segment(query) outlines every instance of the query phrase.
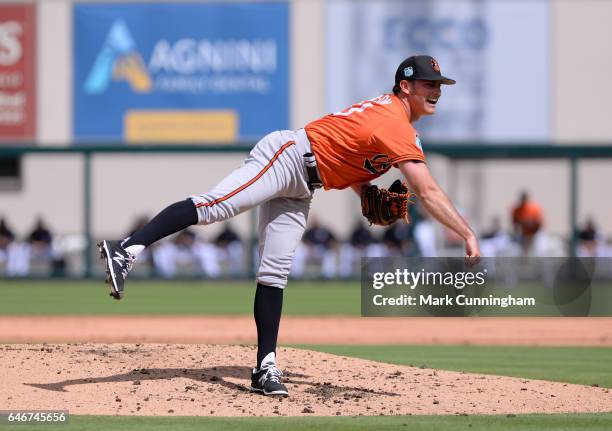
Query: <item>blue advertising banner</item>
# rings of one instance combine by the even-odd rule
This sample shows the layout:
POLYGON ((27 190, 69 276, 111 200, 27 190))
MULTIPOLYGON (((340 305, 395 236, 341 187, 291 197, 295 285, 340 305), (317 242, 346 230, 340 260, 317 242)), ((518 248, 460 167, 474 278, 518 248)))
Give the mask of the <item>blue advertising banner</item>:
POLYGON ((232 3, 185 3, 77 4, 74 8, 74 97, 73 136, 79 140, 99 140, 137 142, 227 142, 257 138, 273 130, 286 129, 289 123, 288 52, 288 4, 284 2, 262 3, 232 3))
POLYGON ((419 121, 417 128, 426 139, 469 141, 501 141, 546 140, 551 138, 550 57, 550 2, 545 0, 389 0, 355 1, 351 0, 327 0, 326 5, 326 74, 328 87, 326 105, 328 112, 335 112, 362 100, 367 100, 392 90, 395 71, 402 60, 410 55, 429 54, 437 59, 443 74, 457 81, 457 85, 444 87, 436 115, 419 121), (528 103, 524 97, 519 97, 514 82, 521 80, 520 94, 528 95, 528 103))

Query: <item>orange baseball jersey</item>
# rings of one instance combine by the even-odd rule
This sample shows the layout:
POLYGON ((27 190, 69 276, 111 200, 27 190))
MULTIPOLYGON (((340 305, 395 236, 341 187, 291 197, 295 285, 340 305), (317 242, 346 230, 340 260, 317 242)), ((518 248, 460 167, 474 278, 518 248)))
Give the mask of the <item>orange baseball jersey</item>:
POLYGON ((543 223, 543 214, 539 205, 532 201, 528 201, 518 206, 513 209, 512 214, 513 224, 519 224, 523 235, 527 236, 535 234, 540 228, 543 223))
POLYGON ((409 160, 425 161, 418 134, 411 124, 406 110, 399 98, 391 94, 386 94, 373 99, 356 104, 345 110, 328 115, 305 126, 305 130, 311 144, 325 189, 342 189, 354 184, 370 181, 386 172, 399 162, 409 160))

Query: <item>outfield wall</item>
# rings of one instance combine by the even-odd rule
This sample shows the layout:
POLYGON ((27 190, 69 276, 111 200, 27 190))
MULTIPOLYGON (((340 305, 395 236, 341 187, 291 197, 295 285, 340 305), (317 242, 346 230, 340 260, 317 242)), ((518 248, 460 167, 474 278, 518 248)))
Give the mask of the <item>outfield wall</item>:
MULTIPOLYGON (((556 142, 610 141, 612 134, 606 102, 612 89, 602 85, 601 77, 612 69, 612 59, 605 55, 610 31, 605 24, 612 15, 612 3, 595 0, 577 3, 570 0, 559 0, 551 3, 551 82, 552 98, 551 134, 556 142)), ((569 171, 565 162, 515 162, 495 161, 467 163, 454 167, 444 159, 432 158, 431 165, 434 172, 468 217, 484 228, 494 215, 501 216, 507 227, 509 208, 522 187, 533 191, 533 197, 543 205, 549 230, 560 235, 567 235, 568 215, 569 171)), ((171 157, 177 162, 166 165, 147 155, 144 159, 102 160, 96 170, 123 166, 122 172, 136 185, 122 198, 121 211, 104 211, 101 202, 106 202, 99 177, 94 177, 95 190, 100 191, 94 212, 94 233, 108 235, 122 232, 136 216, 145 213, 152 214, 165 205, 188 194, 203 191, 239 163, 239 157, 225 156, 207 161, 181 156, 171 157)), ((72 5, 69 1, 38 1, 38 140, 44 145, 66 145, 72 137, 72 5)), ((50 226, 59 233, 71 232, 81 225, 81 212, 73 210, 80 204, 78 163, 74 158, 27 156, 24 162, 24 188, 22 193, 2 192, 1 210, 19 234, 26 234, 38 213, 46 214, 50 226)), ((291 39, 291 109, 290 124, 296 128, 325 113, 325 92, 334 88, 326 88, 324 54, 326 31, 324 2, 320 0, 292 0, 290 9, 291 39)), ((595 191, 599 186, 612 180, 612 173, 606 160, 581 165, 579 174, 581 195, 579 221, 592 214, 600 224, 606 223, 612 208, 612 203, 599 199, 595 191)), ((351 192, 318 193, 313 204, 313 213, 341 234, 346 232, 350 222, 358 216, 358 204, 351 192)), ((515 93, 529 103, 529 94, 521 95, 521 82, 529 76, 517 76, 516 82, 504 82, 499 85, 516 87, 515 93)), ((104 189, 124 190, 126 178, 121 175, 110 179, 104 189)), ((605 233, 612 234, 612 225, 602 225, 605 233)))

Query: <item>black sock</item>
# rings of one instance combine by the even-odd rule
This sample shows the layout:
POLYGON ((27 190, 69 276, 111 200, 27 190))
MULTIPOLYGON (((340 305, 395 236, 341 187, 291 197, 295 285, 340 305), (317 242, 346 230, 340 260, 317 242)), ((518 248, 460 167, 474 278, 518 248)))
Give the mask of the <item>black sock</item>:
POLYGON ((283 289, 275 287, 268 286, 258 283, 254 303, 254 314, 257 330, 258 347, 256 368, 259 369, 262 361, 270 352, 275 352, 277 341, 283 301, 283 289))
POLYGON ((192 225, 197 224, 198 220, 197 211, 194 204, 190 199, 189 199, 172 204, 163 210, 144 226, 133 234, 123 245, 124 248, 133 245, 143 245, 147 247, 153 243, 167 236, 183 230, 192 225))

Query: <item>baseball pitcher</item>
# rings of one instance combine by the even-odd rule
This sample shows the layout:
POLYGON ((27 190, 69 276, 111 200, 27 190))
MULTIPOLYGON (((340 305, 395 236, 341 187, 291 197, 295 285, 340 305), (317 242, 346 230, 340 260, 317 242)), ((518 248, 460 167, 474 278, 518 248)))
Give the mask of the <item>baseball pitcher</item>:
POLYGON ((252 372, 252 390, 268 395, 288 395, 287 389, 281 382, 282 373, 276 366, 276 348, 283 297, 294 254, 304 232, 313 193, 318 189, 342 189, 350 187, 360 196, 363 214, 371 224, 388 225, 400 219, 408 221, 408 206, 414 196, 437 221, 454 231, 464 239, 466 259, 474 263, 480 256, 478 241, 473 231, 430 175, 418 134, 412 124, 422 117, 434 114, 441 95, 441 85, 455 85, 454 80, 442 76, 438 62, 430 56, 421 55, 407 58, 397 68, 392 92, 355 105, 317 120, 296 131, 287 130, 270 133, 259 141, 241 166, 223 179, 210 191, 170 205, 153 218, 150 222, 127 238, 119 241, 104 240, 98 245, 105 264, 111 296, 120 300, 124 294, 124 282, 138 254, 156 241, 194 225, 205 225, 226 220, 254 207, 259 207, 259 244, 260 262, 257 273, 257 286, 254 304, 254 314, 258 337, 257 363, 252 372), (389 189, 381 189, 368 183, 388 171, 392 167, 399 169, 407 182, 396 181, 389 189))

